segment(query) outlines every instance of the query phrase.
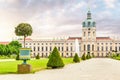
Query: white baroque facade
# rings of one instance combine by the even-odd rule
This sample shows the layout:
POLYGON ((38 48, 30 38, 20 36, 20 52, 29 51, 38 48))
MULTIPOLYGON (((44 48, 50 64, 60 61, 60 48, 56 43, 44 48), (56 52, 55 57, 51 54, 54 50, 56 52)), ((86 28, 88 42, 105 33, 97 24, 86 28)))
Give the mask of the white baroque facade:
MULTIPOLYGON (((78 45, 79 54, 80 56, 85 53, 86 55, 88 52, 88 51, 92 54, 93 54, 98 57, 104 57, 108 55, 108 54, 113 52, 114 51, 118 52, 119 54, 120 50, 120 40, 115 40, 109 37, 96 37, 96 25, 95 21, 93 21, 91 17, 91 13, 89 10, 87 14, 87 18, 82 24, 82 37, 70 37, 66 39, 52 39, 46 40, 48 39, 43 40, 43 39, 40 40, 26 39, 26 44, 25 44, 27 48, 31 48, 32 52, 31 52, 33 57, 37 55, 38 54, 42 57, 48 57, 49 55, 52 51, 55 46, 57 47, 60 52, 60 55, 63 57, 73 57, 75 53, 76 48, 75 45, 76 47, 75 40, 77 39, 79 46, 78 45)), ((23 47, 23 40, 19 40, 20 44, 21 42, 23 47)))

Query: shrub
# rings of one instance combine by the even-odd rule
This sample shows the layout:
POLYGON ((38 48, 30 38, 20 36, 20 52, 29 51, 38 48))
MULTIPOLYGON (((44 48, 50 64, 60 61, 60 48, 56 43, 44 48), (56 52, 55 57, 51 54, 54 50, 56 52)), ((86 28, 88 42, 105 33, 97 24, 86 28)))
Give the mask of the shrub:
POLYGON ((56 47, 55 47, 51 54, 51 56, 49 58, 47 65, 47 67, 56 68, 64 67, 64 64, 62 58, 60 56, 59 52, 56 47))
POLYGON ((91 57, 90 52, 88 52, 86 56, 86 59, 90 59, 91 57))
POLYGON ((20 60, 19 54, 17 54, 16 59, 16 60, 20 60))
POLYGON ((73 59, 73 62, 80 62, 80 60, 77 53, 75 53, 75 55, 73 59))
POLYGON ((111 57, 114 58, 116 58, 116 54, 113 53, 111 57))
POLYGON ((117 53, 116 56, 119 57, 119 53, 117 53))
POLYGON ((81 58, 82 60, 86 60, 86 58, 85 53, 84 53, 81 58))
POLYGON ((37 53, 36 59, 40 59, 39 53, 38 55, 37 53))

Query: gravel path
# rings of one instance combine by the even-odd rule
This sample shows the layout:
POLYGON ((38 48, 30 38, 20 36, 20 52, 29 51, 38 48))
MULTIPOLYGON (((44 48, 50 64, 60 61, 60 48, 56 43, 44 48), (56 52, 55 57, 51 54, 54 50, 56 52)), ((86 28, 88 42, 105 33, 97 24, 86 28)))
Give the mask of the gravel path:
POLYGON ((0 75, 0 80, 120 80, 120 61, 115 60, 106 58, 93 58, 95 59, 91 59, 89 60, 83 61, 80 63, 72 64, 68 65, 62 69, 47 70, 38 72, 34 74, 12 74, 4 75, 0 75))

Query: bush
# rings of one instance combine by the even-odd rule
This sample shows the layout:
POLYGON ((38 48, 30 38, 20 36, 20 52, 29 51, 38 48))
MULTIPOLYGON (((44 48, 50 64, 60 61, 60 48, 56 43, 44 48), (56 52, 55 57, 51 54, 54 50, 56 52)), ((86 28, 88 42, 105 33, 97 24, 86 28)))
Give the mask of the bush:
POLYGON ((16 60, 20 60, 19 54, 17 54, 16 59, 16 60))
POLYGON ((37 53, 36 59, 40 59, 39 53, 38 55, 37 53))
POLYGON ((113 53, 111 57, 114 58, 118 57, 116 55, 116 54, 113 53))
POLYGON ((47 64, 47 67, 55 68, 64 67, 64 64, 62 58, 60 56, 59 52, 56 47, 55 47, 51 54, 51 57, 50 55, 49 60, 47 64))
POLYGON ((75 55, 73 59, 73 62, 77 63, 75 62, 80 62, 80 60, 77 53, 75 53, 75 55))
POLYGON ((82 60, 86 60, 86 58, 85 53, 84 53, 81 58, 82 60))
POLYGON ((88 52, 86 56, 86 59, 90 59, 91 57, 90 52, 88 52))

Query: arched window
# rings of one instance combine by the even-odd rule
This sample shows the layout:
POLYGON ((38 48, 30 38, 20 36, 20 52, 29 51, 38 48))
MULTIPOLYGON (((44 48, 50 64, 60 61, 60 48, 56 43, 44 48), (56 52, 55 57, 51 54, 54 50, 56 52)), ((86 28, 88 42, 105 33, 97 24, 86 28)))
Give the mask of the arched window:
POLYGON ((92 45, 92 51, 94 51, 94 45, 92 45))
POLYGON ((94 23, 93 21, 93 27, 97 26, 96 25, 95 21, 94 23))
POLYGON ((83 27, 85 27, 85 22, 83 22, 83 27))
POLYGON ((92 22, 88 22, 88 27, 90 27, 90 23, 92 22))
POLYGON ((88 43, 87 48, 87 50, 90 51, 90 45, 88 43))
POLYGON ((86 51, 86 46, 84 44, 84 51, 86 51))

